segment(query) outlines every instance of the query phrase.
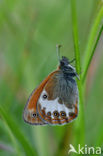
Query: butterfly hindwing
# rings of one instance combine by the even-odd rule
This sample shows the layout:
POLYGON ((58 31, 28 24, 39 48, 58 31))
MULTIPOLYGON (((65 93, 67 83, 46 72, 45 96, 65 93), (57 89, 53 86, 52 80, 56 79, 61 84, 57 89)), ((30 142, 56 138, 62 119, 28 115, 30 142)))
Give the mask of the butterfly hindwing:
POLYGON ((57 72, 53 74, 45 85, 38 100, 37 105, 37 110, 41 119, 46 123, 53 124, 53 125, 60 124, 65 124, 70 122, 77 117, 78 113, 78 91, 76 83, 77 82, 73 79, 69 78, 65 78, 61 71, 57 71, 57 72))

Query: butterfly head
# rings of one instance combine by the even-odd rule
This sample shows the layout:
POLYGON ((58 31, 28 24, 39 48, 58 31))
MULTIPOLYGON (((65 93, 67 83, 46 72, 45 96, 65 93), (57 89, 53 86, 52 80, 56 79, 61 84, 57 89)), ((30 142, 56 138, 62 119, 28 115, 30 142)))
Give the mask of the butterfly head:
POLYGON ((62 56, 62 58, 60 60, 60 65, 61 67, 65 67, 69 65, 70 63, 68 58, 64 56, 62 56))
POLYGON ((69 59, 67 57, 63 56, 62 57, 60 60, 60 62, 59 69, 63 71, 64 74, 68 76, 75 77, 76 76, 79 80, 79 78, 74 67, 71 65, 69 64, 75 60, 71 61, 69 61, 69 59))

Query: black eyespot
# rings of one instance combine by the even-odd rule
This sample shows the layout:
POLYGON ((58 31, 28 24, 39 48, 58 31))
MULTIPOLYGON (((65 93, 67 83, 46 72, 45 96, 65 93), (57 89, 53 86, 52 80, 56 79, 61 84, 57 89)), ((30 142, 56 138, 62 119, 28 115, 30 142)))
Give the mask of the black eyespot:
POLYGON ((59 115, 58 111, 54 111, 53 114, 55 117, 59 117, 59 115))
POLYGON ((43 99, 47 99, 47 95, 45 93, 43 96, 43 99))
POLYGON ((33 113, 32 116, 34 119, 36 117, 36 113, 33 113))
POLYGON ((67 114, 63 111, 61 111, 60 114, 62 117, 65 117, 66 115, 67 114))
POLYGON ((47 116, 51 116, 51 112, 47 112, 47 116))

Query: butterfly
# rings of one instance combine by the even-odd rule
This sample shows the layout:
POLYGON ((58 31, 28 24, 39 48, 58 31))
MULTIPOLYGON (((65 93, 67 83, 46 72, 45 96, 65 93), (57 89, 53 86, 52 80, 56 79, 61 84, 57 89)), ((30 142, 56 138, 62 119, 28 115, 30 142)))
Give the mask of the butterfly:
POLYGON ((77 118, 79 109, 78 98, 78 89, 75 77, 79 78, 77 73, 76 72, 75 68, 71 65, 70 64, 71 62, 66 57, 62 56, 61 60, 60 58, 58 69, 49 74, 42 82, 32 93, 30 96, 24 109, 23 116, 24 121, 30 124, 35 125, 44 125, 48 124, 55 125, 63 125, 69 123, 75 119, 77 118))

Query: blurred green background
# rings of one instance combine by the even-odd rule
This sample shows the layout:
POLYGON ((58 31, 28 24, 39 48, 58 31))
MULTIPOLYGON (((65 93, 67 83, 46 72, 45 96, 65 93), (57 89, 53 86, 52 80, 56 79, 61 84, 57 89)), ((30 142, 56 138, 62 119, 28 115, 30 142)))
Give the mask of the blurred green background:
MULTIPOLYGON (((72 32, 71 6, 69 0, 6 0, 1 0, 0 3, 0 107, 0 156, 14 156, 18 155, 25 156, 25 155, 52 156, 68 155, 69 145, 71 143, 77 147, 76 141, 78 144, 79 132, 74 130, 78 124, 77 120, 64 126, 32 126, 25 123, 22 118, 23 109, 28 98, 33 89, 52 71, 57 68, 58 62, 56 51, 56 44, 62 44, 61 55, 67 56, 70 60, 74 58, 74 48, 72 32)), ((101 35, 100 40, 90 66, 86 82, 86 89, 84 92, 84 113, 85 121, 84 119, 85 131, 83 131, 85 138, 84 143, 90 146, 103 146, 103 74, 103 60, 102 62, 103 54, 103 40, 101 35)), ((91 28, 96 15, 103 1, 95 0, 77 0, 76 3, 78 26, 81 67, 83 72, 82 64, 84 57, 84 53, 91 28)))

